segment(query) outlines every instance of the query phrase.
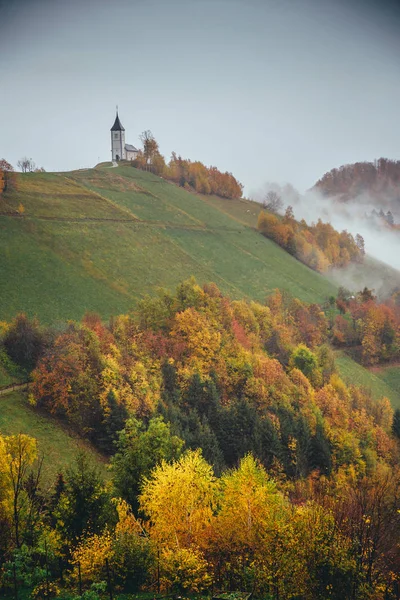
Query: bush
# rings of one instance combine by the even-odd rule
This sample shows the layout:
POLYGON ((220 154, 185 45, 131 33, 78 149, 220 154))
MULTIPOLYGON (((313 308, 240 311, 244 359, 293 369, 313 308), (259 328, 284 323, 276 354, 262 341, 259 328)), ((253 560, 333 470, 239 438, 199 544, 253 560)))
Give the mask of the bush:
POLYGON ((42 581, 35 587, 31 594, 31 598, 34 600, 38 600, 45 599, 55 598, 60 595, 60 590, 58 586, 54 582, 50 582, 42 581))

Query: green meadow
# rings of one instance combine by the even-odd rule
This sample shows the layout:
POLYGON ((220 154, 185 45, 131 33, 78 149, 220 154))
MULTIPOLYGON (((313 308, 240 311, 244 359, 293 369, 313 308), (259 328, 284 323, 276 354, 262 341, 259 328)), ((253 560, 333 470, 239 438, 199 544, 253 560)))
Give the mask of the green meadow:
POLYGON ((390 367, 381 369, 377 372, 366 369, 344 353, 338 353, 335 358, 336 363, 339 373, 346 383, 361 386, 371 393, 373 398, 378 399, 384 396, 390 400, 394 408, 400 408, 400 369, 397 367, 390 367))
POLYGON ((21 433, 29 435, 37 439, 39 455, 43 457, 43 479, 45 486, 53 484, 58 473, 65 470, 72 465, 79 452, 85 452, 91 464, 104 474, 106 474, 106 463, 104 458, 88 443, 80 439, 61 424, 47 415, 43 415, 28 404, 26 392, 16 391, 5 395, 0 395, 0 431, 2 435, 15 435, 21 433))

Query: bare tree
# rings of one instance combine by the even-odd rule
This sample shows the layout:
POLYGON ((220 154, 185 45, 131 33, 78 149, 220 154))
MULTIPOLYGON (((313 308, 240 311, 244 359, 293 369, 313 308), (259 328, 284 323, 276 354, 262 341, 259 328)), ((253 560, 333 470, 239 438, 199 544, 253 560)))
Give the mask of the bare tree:
POLYGON ((269 211, 274 213, 278 213, 283 207, 283 202, 281 198, 277 192, 270 190, 265 196, 263 202, 263 208, 269 211))
POLYGON ((24 173, 28 172, 32 172, 34 171, 36 167, 35 162, 30 158, 24 157, 18 161, 17 165, 21 170, 24 173))
POLYGON ((365 254, 365 242, 363 236, 359 235, 361 234, 356 234, 355 239, 356 244, 362 256, 366 255, 365 254))

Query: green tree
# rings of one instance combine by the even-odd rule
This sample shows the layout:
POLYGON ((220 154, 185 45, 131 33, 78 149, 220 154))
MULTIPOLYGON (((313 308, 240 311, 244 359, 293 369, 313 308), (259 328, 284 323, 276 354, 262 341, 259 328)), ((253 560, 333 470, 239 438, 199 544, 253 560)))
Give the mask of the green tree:
POLYGON ((314 385, 321 382, 321 373, 319 369, 318 360, 315 354, 304 345, 300 343, 293 351, 290 360, 290 367, 299 369, 314 385))
POLYGON ((45 347, 45 337, 44 333, 41 329, 37 320, 29 320, 25 313, 19 313, 11 323, 4 337, 3 344, 7 353, 14 362, 23 368, 29 371, 34 368, 39 358, 43 354, 45 347))
POLYGON ((399 439, 400 439, 400 409, 396 409, 394 413, 393 420, 392 429, 395 436, 399 439))
POLYGON ((120 433, 117 445, 117 451, 112 460, 113 479, 116 490, 131 506, 134 511, 138 511, 138 497, 144 477, 148 477, 154 467, 164 461, 169 462, 177 459, 182 452, 183 442, 178 436, 172 435, 170 425, 164 422, 163 418, 159 416, 151 419, 146 430, 143 424, 135 419, 130 419, 126 422, 125 427, 120 433))
POLYGON ((57 520, 57 526, 69 543, 75 544, 83 534, 93 534, 103 530, 107 517, 107 511, 110 507, 109 502, 109 497, 103 486, 102 480, 98 471, 89 464, 86 454, 82 452, 77 457, 74 467, 67 472, 65 487, 54 513, 57 520))

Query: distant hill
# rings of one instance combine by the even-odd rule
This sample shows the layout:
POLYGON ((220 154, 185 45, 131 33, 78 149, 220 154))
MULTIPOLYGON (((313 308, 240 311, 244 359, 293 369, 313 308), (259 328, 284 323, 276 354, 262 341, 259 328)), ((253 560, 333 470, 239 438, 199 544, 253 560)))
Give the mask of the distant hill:
POLYGON ((194 275, 199 283, 212 281, 233 298, 251 298, 261 301, 276 288, 287 290, 294 296, 307 301, 321 302, 336 292, 337 286, 302 264, 255 230, 260 207, 257 203, 241 199, 231 200, 191 193, 150 173, 127 166, 112 168, 105 164, 93 169, 64 173, 29 173, 17 175, 16 189, 8 191, 0 197, 0 234, 3 254, 0 263, 0 320, 8 320, 21 310, 37 316, 45 323, 81 318, 86 311, 96 311, 104 318, 130 310, 147 293, 153 294, 158 287, 175 288, 179 281, 194 275))
POLYGON ((359 162, 352 164, 344 165, 339 168, 335 168, 328 172, 315 184, 314 188, 326 196, 335 197, 342 201, 350 201, 364 194, 370 200, 376 202, 377 207, 388 207, 400 208, 400 161, 381 158, 373 162, 359 162))

